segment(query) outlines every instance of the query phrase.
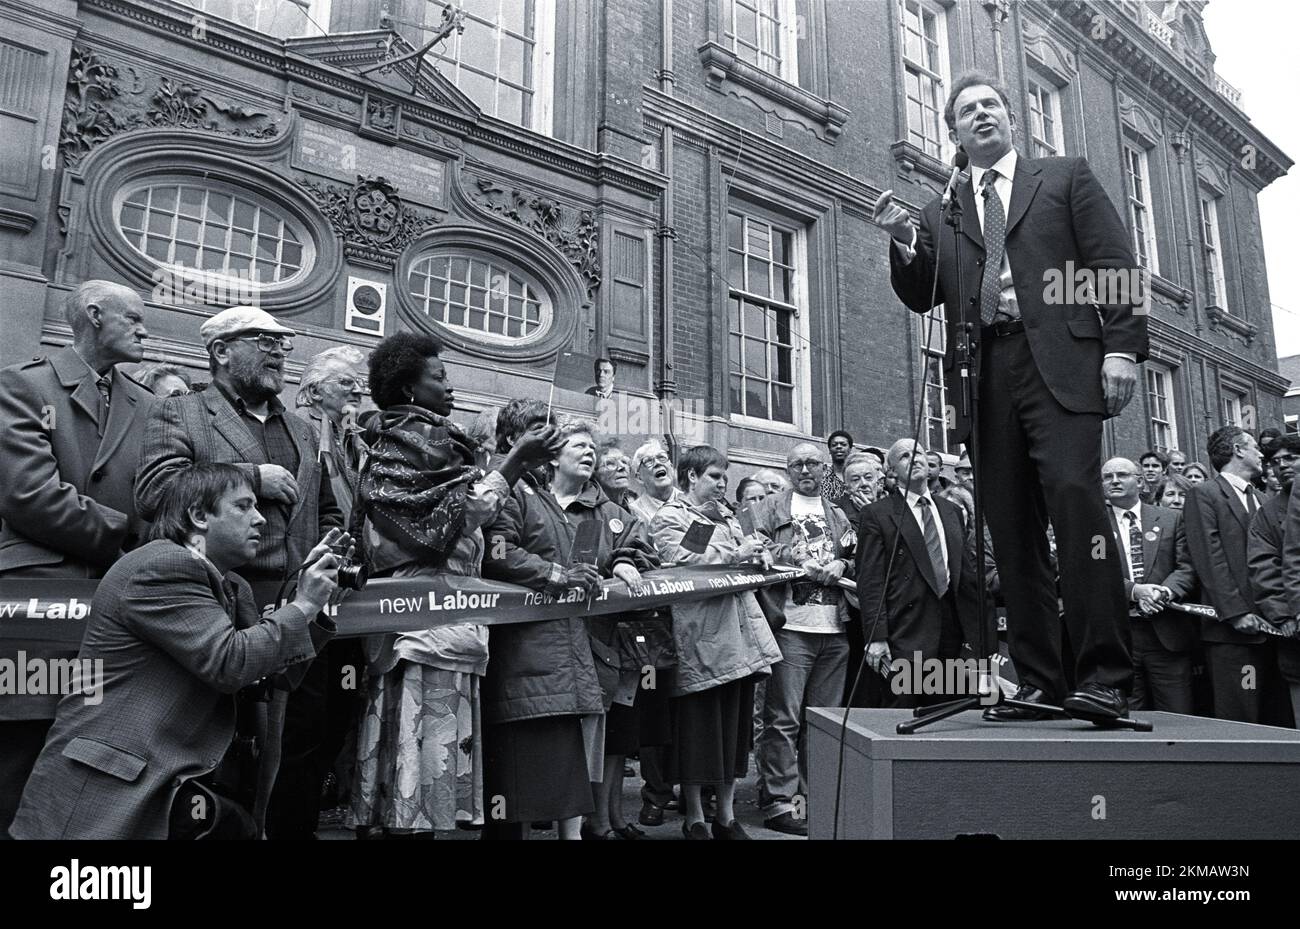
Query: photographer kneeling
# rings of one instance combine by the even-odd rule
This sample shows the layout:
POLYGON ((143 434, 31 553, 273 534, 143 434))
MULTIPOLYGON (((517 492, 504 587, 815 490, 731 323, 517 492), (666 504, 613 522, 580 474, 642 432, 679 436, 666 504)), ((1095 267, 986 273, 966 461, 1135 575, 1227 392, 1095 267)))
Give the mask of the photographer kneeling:
POLYGON ((64 696, 10 831, 15 838, 77 839, 188 838, 256 838, 259 831, 250 813, 228 787, 235 754, 237 718, 265 715, 247 711, 256 698, 238 692, 294 664, 311 660, 334 632, 333 622, 320 615, 334 593, 341 552, 351 544, 347 535, 334 528, 309 554, 293 602, 262 618, 247 583, 231 571, 254 557, 264 522, 248 479, 232 464, 197 464, 178 474, 163 498, 149 543, 119 559, 97 586, 78 658, 102 661, 101 699, 92 704, 79 692, 64 696))

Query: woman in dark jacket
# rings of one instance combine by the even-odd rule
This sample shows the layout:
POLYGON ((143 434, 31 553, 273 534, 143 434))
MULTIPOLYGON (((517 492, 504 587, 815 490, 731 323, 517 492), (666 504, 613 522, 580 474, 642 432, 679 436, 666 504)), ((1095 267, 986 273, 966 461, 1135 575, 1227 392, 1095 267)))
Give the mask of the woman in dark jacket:
MULTIPOLYGON (((490 834, 522 838, 520 825, 539 820, 558 820, 561 839, 579 839, 582 816, 595 810, 592 784, 603 777, 604 712, 607 705, 596 668, 582 605, 605 575, 640 584, 635 555, 614 551, 608 525, 602 533, 594 564, 571 563, 577 521, 565 512, 580 493, 569 494, 571 476, 585 470, 584 484, 590 478, 595 452, 588 432, 584 450, 571 434, 553 465, 565 488, 559 501, 547 487, 547 480, 533 471, 518 483, 492 526, 485 533, 487 548, 484 576, 575 599, 574 619, 494 626, 490 634, 491 659, 484 685, 486 794, 504 798, 503 822, 513 825, 508 830, 490 822, 490 834)), ((513 400, 498 416, 498 451, 509 449, 530 424, 546 421, 547 406, 537 401, 513 400)))
MULTIPOLYGON (((454 400, 435 338, 399 332, 378 343, 370 358, 370 387, 380 412, 368 420, 365 437, 371 452, 361 472, 357 507, 353 515, 372 571, 378 576, 423 577, 443 575, 478 576, 484 549, 480 527, 494 518, 516 480, 528 469, 550 458, 559 445, 553 429, 529 432, 486 474, 474 464, 475 445, 449 417, 454 400)), ((358 734, 358 773, 348 822, 357 829, 390 837, 433 837, 434 831, 484 823, 480 715, 480 684, 488 659, 486 626, 464 623, 367 639, 368 672, 365 710, 358 734)))

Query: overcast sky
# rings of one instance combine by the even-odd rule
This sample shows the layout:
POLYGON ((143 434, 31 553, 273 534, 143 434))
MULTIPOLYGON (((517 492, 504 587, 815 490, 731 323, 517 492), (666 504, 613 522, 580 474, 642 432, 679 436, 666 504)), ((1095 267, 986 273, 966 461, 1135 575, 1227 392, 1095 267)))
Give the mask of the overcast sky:
MULTIPOLYGON (((1254 124, 1292 159, 1300 162, 1300 100, 1300 49, 1296 42, 1300 31, 1300 4, 1294 0, 1210 0, 1203 13, 1219 76, 1243 92, 1242 106, 1254 124)), ((1300 285, 1295 274, 1300 254, 1300 236, 1295 225, 1300 222, 1300 163, 1284 177, 1272 183, 1258 196, 1278 356, 1300 354, 1300 285)))

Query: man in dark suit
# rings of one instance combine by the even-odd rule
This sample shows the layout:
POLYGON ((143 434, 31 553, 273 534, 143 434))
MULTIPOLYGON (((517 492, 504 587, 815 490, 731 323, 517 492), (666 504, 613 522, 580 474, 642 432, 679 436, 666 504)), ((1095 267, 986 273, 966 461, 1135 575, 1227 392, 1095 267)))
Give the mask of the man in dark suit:
MULTIPOLYGON (((132 485, 151 393, 120 371, 119 364, 143 358, 144 306, 138 294, 121 284, 92 280, 82 284, 66 299, 65 316, 74 336, 71 345, 0 372, 0 585, 15 578, 99 578, 123 552, 138 545, 144 530, 133 503, 132 485)), ((56 695, 8 695, 0 699, 0 835, 12 819, 25 782, 42 747, 57 704, 56 695)), ((71 659, 73 651, 50 642, 28 641, 21 644, 29 659, 71 659)), ((11 645, 0 649, 0 658, 15 659, 11 645)))
POLYGON ((1125 592, 1130 605, 1129 614, 1133 645, 1134 687, 1131 702, 1138 708, 1188 714, 1192 712, 1192 654, 1199 632, 1196 621, 1187 614, 1165 608, 1168 603, 1185 599, 1194 589, 1195 581, 1180 512, 1150 505, 1140 501, 1141 481, 1137 467, 1127 458, 1113 458, 1102 467, 1102 488, 1113 533, 1121 550, 1125 592))
POLYGON ((227 802, 216 771, 231 747, 236 731, 237 691, 308 658, 333 634, 333 623, 319 615, 333 594, 339 561, 329 545, 347 545, 347 537, 334 531, 313 550, 293 602, 262 619, 246 582, 230 571, 255 555, 264 521, 247 478, 230 465, 197 465, 178 477, 160 504, 154 540, 124 557, 106 575, 96 590, 78 658, 103 663, 100 686, 109 698, 91 701, 80 693, 65 695, 10 830, 14 838, 93 839, 180 838, 211 831, 214 837, 257 838, 252 811, 227 802))
POLYGON ((1201 632, 1213 693, 1214 711, 1217 718, 1270 725, 1291 726, 1294 720, 1278 667, 1274 637, 1265 633, 1273 627, 1259 612, 1247 563, 1249 525, 1261 505, 1252 483, 1262 472, 1261 454, 1253 436, 1236 426, 1223 426, 1211 435, 1206 445, 1211 465, 1220 472, 1215 478, 1192 487, 1183 508, 1190 555, 1205 597, 1218 613, 1217 620, 1202 619, 1201 632))
POLYGON ((1265 500, 1252 520, 1248 535, 1248 570, 1259 613, 1279 630, 1290 634, 1277 637, 1275 642, 1279 671, 1287 686, 1293 717, 1300 723, 1300 622, 1297 618, 1298 611, 1291 604, 1285 579, 1286 550, 1290 532, 1300 533, 1300 525, 1294 529, 1288 521, 1293 497, 1295 470, 1300 461, 1300 436, 1286 435, 1280 437, 1278 447, 1271 460, 1282 491, 1265 500))
MULTIPOLYGON (((176 474, 199 462, 234 463, 251 481, 266 522, 256 556, 239 572, 245 580, 280 583, 286 572, 296 572, 315 540, 330 529, 342 527, 342 517, 328 479, 323 479, 318 457, 319 438, 308 421, 287 413, 278 396, 283 386, 285 356, 292 350, 293 332, 265 311, 251 307, 231 307, 203 323, 199 332, 208 352, 213 384, 206 390, 158 402, 147 424, 135 497, 142 514, 151 515, 176 474)), ((318 761, 322 745, 328 738, 327 698, 329 655, 313 665, 286 703, 273 701, 273 711, 284 711, 283 761, 267 821, 271 838, 311 838, 318 822, 321 788, 328 769, 318 761)))
MULTIPOLYGON (((964 383, 955 351, 964 322, 971 325, 980 414, 976 467, 1007 605, 1010 653, 1022 683, 1016 698, 1027 703, 1061 704, 1070 715, 1103 723, 1126 714, 1132 671, 1120 564, 1097 489, 1103 420, 1122 411, 1131 398, 1148 345, 1146 317, 1133 311, 1141 296, 1124 287, 1093 288, 1097 303, 1076 304, 1061 295, 1086 279, 1132 278, 1135 264, 1124 225, 1084 159, 1075 158, 1020 158, 1013 148, 1007 95, 986 76, 968 74, 955 81, 944 112, 951 138, 970 156, 971 179, 958 185, 955 200, 962 210, 961 236, 946 227, 939 197, 921 209, 919 227, 885 190, 874 205, 874 220, 890 233, 891 282, 898 297, 918 314, 945 304, 948 351, 944 371, 951 404, 950 437, 954 443, 968 440, 971 426, 959 401, 964 383), (1061 625, 1046 533, 1049 518, 1056 531, 1065 624, 1074 650, 1077 690, 1065 697, 1061 625), (1066 278, 1064 289, 1044 286, 1066 278)), ((999 706, 986 715, 993 719, 1032 719, 1049 715, 1044 710, 999 706)))
MULTIPOLYGON (((885 676, 893 659, 909 662, 958 658, 963 640, 978 648, 978 590, 973 548, 966 543, 959 508, 945 499, 931 497, 927 484, 928 466, 924 449, 907 439, 896 442, 887 455, 887 467, 897 476, 900 489, 863 509, 858 528, 857 584, 868 664, 885 676), (890 571, 891 551, 898 548, 890 571)), ((944 695, 909 693, 908 681, 889 681, 895 706, 908 707, 943 701, 944 695)), ((986 641, 994 648, 997 640, 990 624, 986 630, 986 641)))

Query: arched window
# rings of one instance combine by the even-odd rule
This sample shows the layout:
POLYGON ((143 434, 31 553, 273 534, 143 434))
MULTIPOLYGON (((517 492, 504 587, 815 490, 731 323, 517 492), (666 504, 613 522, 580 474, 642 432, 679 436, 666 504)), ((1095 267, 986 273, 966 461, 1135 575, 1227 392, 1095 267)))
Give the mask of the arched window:
POLYGON ((410 265, 408 284, 410 295, 429 320, 478 339, 501 344, 526 344, 542 338, 550 328, 553 316, 552 303, 545 290, 528 274, 497 257, 466 249, 440 248, 415 258, 410 265))
POLYGON ((258 195, 229 185, 207 182, 194 178, 155 180, 125 188, 116 195, 113 213, 118 229, 129 244, 153 263, 165 268, 236 278, 259 288, 295 282, 310 270, 314 257, 309 233, 285 212, 258 195))

